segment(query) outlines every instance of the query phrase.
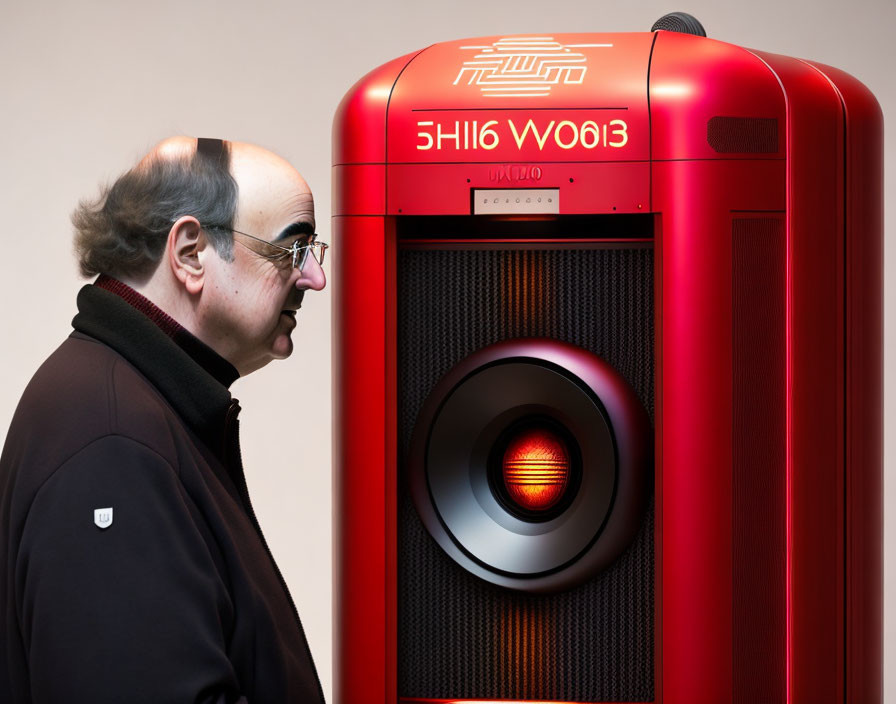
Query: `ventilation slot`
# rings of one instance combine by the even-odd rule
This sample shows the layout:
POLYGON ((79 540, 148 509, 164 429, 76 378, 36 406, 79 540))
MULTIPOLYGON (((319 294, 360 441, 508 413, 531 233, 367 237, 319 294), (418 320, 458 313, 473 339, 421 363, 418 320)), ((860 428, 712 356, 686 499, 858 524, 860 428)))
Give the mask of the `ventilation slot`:
POLYGON ((774 118, 752 118, 715 116, 707 122, 707 140, 711 147, 718 153, 757 154, 775 154, 779 151, 778 138, 778 120, 774 118))

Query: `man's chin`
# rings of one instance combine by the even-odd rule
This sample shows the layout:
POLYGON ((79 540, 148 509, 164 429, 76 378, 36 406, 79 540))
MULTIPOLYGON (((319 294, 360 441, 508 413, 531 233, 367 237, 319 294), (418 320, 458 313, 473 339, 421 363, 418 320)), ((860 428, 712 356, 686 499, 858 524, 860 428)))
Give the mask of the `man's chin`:
POLYGON ((255 357, 251 363, 247 363, 240 371, 241 377, 247 374, 267 366, 272 361, 286 359, 292 354, 294 346, 289 334, 281 332, 270 342, 266 353, 260 354, 255 357))
POLYGON ((281 360, 287 358, 292 354, 294 346, 292 341, 288 333, 278 335, 273 344, 271 352, 273 359, 281 360))

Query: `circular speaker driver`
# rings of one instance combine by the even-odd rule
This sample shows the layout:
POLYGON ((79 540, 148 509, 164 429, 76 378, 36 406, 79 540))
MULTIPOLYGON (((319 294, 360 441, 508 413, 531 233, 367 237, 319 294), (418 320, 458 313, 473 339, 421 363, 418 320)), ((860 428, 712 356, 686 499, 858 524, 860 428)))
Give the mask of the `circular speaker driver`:
POLYGON ((443 550, 460 565, 482 579, 512 589, 540 592, 569 588, 608 566, 630 543, 642 521, 650 465, 651 429, 645 409, 623 378, 600 357, 572 345, 542 338, 501 342, 470 355, 447 374, 436 386, 420 411, 412 438, 408 469, 411 492, 421 520, 443 550))

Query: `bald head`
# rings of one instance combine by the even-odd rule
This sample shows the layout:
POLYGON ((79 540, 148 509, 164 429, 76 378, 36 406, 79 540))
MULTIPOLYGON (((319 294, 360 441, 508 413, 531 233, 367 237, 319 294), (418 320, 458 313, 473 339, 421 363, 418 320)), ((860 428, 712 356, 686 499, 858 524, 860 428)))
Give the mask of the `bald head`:
POLYGON ((214 140, 198 140, 190 137, 176 136, 161 141, 139 162, 136 168, 144 169, 159 161, 179 161, 197 159, 197 151, 227 167, 237 186, 238 200, 234 220, 236 229, 254 233, 263 233, 271 216, 283 215, 287 220, 306 222, 315 228, 313 198, 308 185, 292 165, 277 154, 256 145, 242 142, 214 140), (200 141, 206 142, 202 150, 199 146, 200 141))
POLYGON ((182 215, 194 216, 207 231, 210 242, 224 259, 232 257, 232 230, 237 229, 269 238, 265 230, 292 219, 314 225, 313 201, 308 186, 292 166, 276 154, 257 146, 245 143, 215 141, 223 147, 217 154, 207 154, 208 150, 197 150, 197 138, 178 136, 162 140, 132 168, 102 192, 97 201, 81 203, 71 218, 76 229, 75 244, 82 273, 87 277, 102 273, 138 283, 150 276, 160 261, 171 225, 182 215))
POLYGON ((297 171, 283 158, 267 150, 252 144, 233 142, 231 146, 231 171, 239 187, 238 207, 236 216, 237 230, 248 232, 267 240, 276 241, 288 226, 298 223, 307 223, 313 231, 315 225, 313 197, 307 184, 297 171))
POLYGON ((138 163, 137 168, 146 168, 149 163, 154 160, 161 159, 173 160, 178 159, 187 159, 192 158, 197 149, 198 139, 184 136, 177 136, 167 138, 156 144, 138 163))

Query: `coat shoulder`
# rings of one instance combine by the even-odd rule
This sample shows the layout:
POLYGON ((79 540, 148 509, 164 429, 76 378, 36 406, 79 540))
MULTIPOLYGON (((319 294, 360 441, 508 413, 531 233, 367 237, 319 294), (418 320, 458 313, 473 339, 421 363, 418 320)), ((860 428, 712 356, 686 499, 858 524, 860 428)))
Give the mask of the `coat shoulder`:
POLYGON ((164 456, 173 457, 174 448, 170 441, 173 411, 155 387, 118 353, 103 343, 83 335, 75 334, 62 343, 37 370, 23 393, 10 426, 3 453, 3 464, 40 468, 40 472, 50 472, 92 442, 107 435, 121 435, 155 448, 164 456))

